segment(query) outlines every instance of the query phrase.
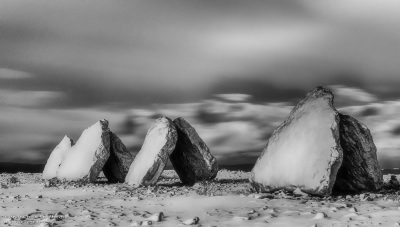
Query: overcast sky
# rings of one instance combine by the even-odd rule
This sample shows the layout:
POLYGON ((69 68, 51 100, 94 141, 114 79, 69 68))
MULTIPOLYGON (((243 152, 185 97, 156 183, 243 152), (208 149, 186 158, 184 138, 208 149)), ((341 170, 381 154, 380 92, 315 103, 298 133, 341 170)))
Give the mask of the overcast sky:
POLYGON ((0 153, 3 160, 43 162, 58 138, 67 133, 77 137, 83 129, 102 117, 114 120, 116 131, 133 109, 155 109, 158 105, 200 103, 213 98, 217 94, 243 94, 250 98, 247 102, 255 104, 285 102, 290 106, 316 85, 335 85, 352 88, 365 101, 377 103, 389 100, 397 100, 400 96, 400 22, 400 0, 333 0, 323 1, 301 0, 245 0, 144 0, 120 1, 98 0, 0 0, 0 153))

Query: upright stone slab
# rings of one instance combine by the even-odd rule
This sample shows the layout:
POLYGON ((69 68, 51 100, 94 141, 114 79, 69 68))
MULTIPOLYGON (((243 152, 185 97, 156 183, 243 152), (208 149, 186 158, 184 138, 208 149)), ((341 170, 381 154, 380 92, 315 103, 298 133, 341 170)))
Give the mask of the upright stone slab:
POLYGON ((208 147, 195 130, 184 118, 178 118, 173 120, 178 132, 178 139, 176 147, 170 157, 171 162, 181 181, 187 185, 193 185, 196 181, 205 180, 210 180, 215 178, 218 172, 218 165, 215 157, 210 152, 208 147))
POLYGON ((154 125, 148 130, 144 143, 141 149, 135 158, 131 165, 128 173, 124 182, 137 187, 143 185, 143 186, 154 185, 163 171, 168 160, 169 155, 171 154, 175 147, 177 139, 177 133, 172 121, 164 116, 155 121, 154 125))
POLYGON ((57 176, 57 171, 63 160, 66 154, 72 146, 74 141, 67 136, 64 136, 64 137, 58 145, 54 148, 49 157, 46 163, 42 176, 43 179, 49 179, 53 178, 57 176))
POLYGON ((354 118, 348 115, 340 114, 340 141, 343 152, 343 160, 342 165, 339 169, 334 187, 334 192, 342 192, 353 193, 365 191, 375 191, 381 189, 383 182, 383 176, 377 158, 376 147, 369 129, 354 118))
POLYGON ((329 195, 333 188, 338 170, 341 165, 343 156, 343 152, 340 145, 339 130, 339 115, 333 105, 333 95, 331 91, 322 87, 318 87, 307 94, 306 98, 301 101, 292 111, 288 119, 274 131, 261 155, 258 159, 251 173, 250 182, 257 191, 272 191, 282 189, 292 191, 298 188, 310 194, 321 195, 329 195))
POLYGON ((78 181, 78 180, 94 182, 98 176, 110 155, 110 131, 108 127, 108 123, 107 119, 102 121, 99 121, 84 131, 75 145, 67 153, 65 158, 57 172, 57 177, 63 180, 78 181))
POLYGON ((106 177, 110 183, 123 183, 131 165, 136 155, 131 151, 129 151, 120 139, 114 132, 110 132, 110 156, 107 161, 103 168, 103 172, 106 177))

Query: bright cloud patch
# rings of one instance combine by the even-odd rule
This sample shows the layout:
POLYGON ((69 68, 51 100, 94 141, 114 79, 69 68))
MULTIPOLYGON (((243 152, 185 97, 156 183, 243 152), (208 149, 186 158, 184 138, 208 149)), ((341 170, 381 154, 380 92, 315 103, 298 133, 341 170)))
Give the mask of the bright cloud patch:
POLYGON ((23 79, 30 78, 33 76, 29 73, 25 72, 11 69, 5 68, 0 68, 0 79, 23 79))

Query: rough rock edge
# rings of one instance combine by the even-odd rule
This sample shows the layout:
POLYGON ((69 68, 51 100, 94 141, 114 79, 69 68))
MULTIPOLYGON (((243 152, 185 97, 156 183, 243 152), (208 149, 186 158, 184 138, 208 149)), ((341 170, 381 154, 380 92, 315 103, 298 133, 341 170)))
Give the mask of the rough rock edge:
MULTIPOLYGON (((270 192, 280 190, 284 190, 293 191, 297 188, 301 188, 301 190, 307 193, 314 195, 320 195, 322 196, 331 194, 336 178, 337 173, 342 163, 343 157, 343 151, 340 145, 340 141, 339 130, 340 119, 339 114, 334 105, 334 96, 331 90, 324 87, 320 86, 307 93, 306 97, 299 101, 297 105, 293 109, 290 113, 288 118, 276 129, 274 130, 265 147, 263 151, 257 160, 256 163, 261 160, 265 153, 264 151, 268 146, 270 140, 276 137, 277 134, 289 125, 294 119, 294 113, 300 108, 308 101, 312 98, 315 99, 328 95, 327 96, 329 100, 328 104, 335 113, 335 119, 336 125, 331 127, 332 135, 336 142, 337 146, 330 149, 336 149, 338 152, 338 158, 335 160, 333 156, 331 156, 330 166, 327 167, 330 168, 330 174, 329 176, 331 180, 327 185, 322 185, 315 190, 302 189, 300 185, 290 185, 282 187, 277 187, 265 186, 260 183, 254 182, 254 173, 252 169, 249 181, 253 188, 258 192, 270 192)), ((321 184, 325 182, 326 177, 321 180, 321 184)))
POLYGON ((110 155, 110 130, 108 126, 108 121, 104 119, 105 120, 100 120, 100 123, 102 128, 101 143, 99 147, 95 152, 96 161, 95 162, 92 166, 89 171, 89 174, 83 178, 85 181, 94 182, 96 181, 98 177, 110 155))
POLYGON ((217 175, 219 169, 218 164, 216 159, 211 153, 208 147, 198 134, 194 127, 182 117, 175 118, 173 122, 177 130, 178 135, 178 139, 177 144, 175 149, 170 156, 170 160, 182 183, 186 185, 191 185, 195 184, 195 182, 203 180, 210 180, 214 179, 217 175), (183 150, 178 150, 180 140, 189 140, 183 143, 190 144, 195 151, 194 154, 201 155, 200 162, 201 167, 200 169, 195 166, 188 161, 188 158, 187 153, 182 151, 183 150), (192 143, 193 140, 199 143, 192 143))
MULTIPOLYGON (((124 179, 126 183, 132 186, 138 187, 143 186, 150 186, 156 184, 168 161, 168 158, 175 148, 177 139, 177 132, 175 126, 172 121, 172 120, 167 117, 163 116, 156 120, 156 121, 160 119, 165 118, 168 123, 168 131, 166 137, 167 142, 161 149, 150 168, 140 181, 139 184, 131 184, 128 179, 124 179)), ((148 132, 152 130, 155 126, 154 124, 148 131, 148 132)))
POLYGON ((168 124, 167 143, 166 143, 158 154, 156 159, 152 166, 154 168, 150 168, 142 180, 141 185, 147 186, 156 184, 168 161, 170 154, 174 151, 178 137, 177 131, 175 126, 172 121, 172 120, 167 117, 163 116, 162 118, 166 118, 168 120, 168 124))

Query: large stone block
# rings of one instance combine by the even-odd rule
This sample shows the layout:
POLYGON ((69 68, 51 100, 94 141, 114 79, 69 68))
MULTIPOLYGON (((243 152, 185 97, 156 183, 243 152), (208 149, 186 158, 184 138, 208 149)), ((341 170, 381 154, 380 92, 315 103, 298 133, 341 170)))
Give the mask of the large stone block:
POLYGON ((337 111, 333 105, 333 95, 331 91, 322 87, 318 87, 312 91, 302 100, 298 104, 291 112, 289 118, 274 131, 261 155, 258 159, 252 171, 250 180, 255 189, 259 191, 272 191, 281 189, 292 190, 299 188, 303 191, 311 194, 320 195, 329 195, 331 192, 336 179, 336 175, 342 162, 343 156, 343 152, 340 145, 339 128, 340 119, 337 111))
POLYGON ((178 139, 175 150, 173 152, 170 157, 171 162, 180 179, 184 184, 193 185, 197 181, 214 179, 218 172, 218 165, 215 157, 211 154, 209 149, 205 142, 200 137, 194 128, 183 118, 176 118, 174 121, 178 134, 178 139))
POLYGON ((334 186, 334 191, 339 192, 354 193, 364 191, 375 191, 381 189, 383 182, 383 176, 377 158, 376 147, 373 141, 372 135, 367 127, 351 116, 340 114, 340 143, 343 150, 343 161, 336 178, 336 182, 334 186))
POLYGON ((128 150, 119 137, 114 133, 110 131, 110 156, 103 168, 103 172, 106 177, 110 183, 118 183, 116 182, 123 183, 125 180, 126 176, 133 161, 135 157, 134 152, 128 150))
POLYGON ((67 136, 64 136, 64 137, 58 145, 54 148, 49 157, 46 163, 42 176, 43 179, 49 179, 53 178, 57 176, 57 171, 63 160, 64 160, 65 156, 72 146, 74 141, 67 136))
POLYGON ((57 172, 57 178, 64 180, 76 181, 80 180, 94 182, 98 176, 110 155, 110 131, 108 127, 108 120, 103 120, 96 123, 84 131, 74 146, 67 153, 57 172))
POLYGON ((174 125, 172 121, 164 116, 155 121, 154 125, 148 130, 146 137, 141 149, 135 158, 131 165, 128 173, 126 177, 125 182, 136 187, 140 186, 155 185, 164 168, 168 161, 169 156, 175 148, 177 139, 177 133, 174 125))

